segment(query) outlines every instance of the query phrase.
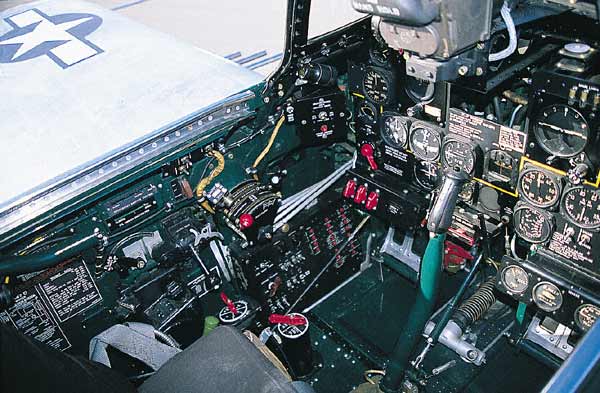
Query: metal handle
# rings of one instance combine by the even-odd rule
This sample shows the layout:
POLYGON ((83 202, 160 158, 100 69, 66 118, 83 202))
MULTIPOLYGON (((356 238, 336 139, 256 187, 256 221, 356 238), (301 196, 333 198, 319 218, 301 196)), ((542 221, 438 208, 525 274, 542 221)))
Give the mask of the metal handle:
POLYGON ((452 223, 452 217, 458 198, 458 196, 464 184, 468 180, 468 176, 460 167, 455 167, 446 171, 444 180, 437 198, 430 212, 427 226, 429 231, 436 234, 445 233, 452 223))

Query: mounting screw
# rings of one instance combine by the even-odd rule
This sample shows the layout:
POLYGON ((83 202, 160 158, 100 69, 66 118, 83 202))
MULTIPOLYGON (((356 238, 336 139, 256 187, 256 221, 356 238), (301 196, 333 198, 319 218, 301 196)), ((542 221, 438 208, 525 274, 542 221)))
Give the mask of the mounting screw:
POLYGON ((479 76, 483 75, 484 72, 482 67, 477 67, 475 72, 477 76, 479 76))
POLYGON ((464 65, 463 65, 458 68, 458 74, 462 76, 466 75, 467 74, 469 70, 468 66, 464 65))

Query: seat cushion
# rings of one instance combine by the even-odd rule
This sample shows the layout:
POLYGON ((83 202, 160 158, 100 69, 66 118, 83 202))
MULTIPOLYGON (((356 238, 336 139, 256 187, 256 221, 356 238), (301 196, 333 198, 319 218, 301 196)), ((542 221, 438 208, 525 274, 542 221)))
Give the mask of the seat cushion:
POLYGON ((139 392, 144 393, 297 393, 290 382, 246 337, 233 327, 220 326, 171 359, 164 365, 140 387, 139 392))

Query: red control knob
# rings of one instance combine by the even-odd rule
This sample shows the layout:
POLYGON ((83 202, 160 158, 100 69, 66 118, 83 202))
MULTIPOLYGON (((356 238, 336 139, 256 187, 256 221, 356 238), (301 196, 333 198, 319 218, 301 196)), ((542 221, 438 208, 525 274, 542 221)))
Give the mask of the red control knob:
POLYGON ((307 324, 307 320, 302 316, 295 315, 291 315, 271 314, 268 319, 271 324, 281 324, 298 326, 307 324))
POLYGON ((354 197, 356 189, 357 183, 353 180, 348 180, 348 181, 343 191, 343 197, 349 199, 354 197))
POLYGON ((254 225, 254 219, 252 215, 247 213, 245 213, 240 215, 239 220, 239 226, 241 230, 244 230, 249 228, 254 225))
POLYGON ((360 152, 362 156, 366 158, 368 162, 371 169, 373 170, 377 170, 378 166, 374 158, 374 150, 372 145, 368 143, 366 143, 361 146, 360 152))
POLYGON ((373 210, 377 207, 379 198, 379 194, 375 192, 371 192, 368 196, 365 205, 365 209, 369 211, 373 210))
POLYGON ((358 204, 361 204, 366 200, 367 196, 367 190, 366 186, 362 185, 361 184, 358 188, 354 197, 354 202, 358 204))
POLYGON ((235 315, 239 314, 238 313, 238 311, 233 301, 223 292, 221 292, 220 295, 221 299, 225 304, 230 311, 235 315))

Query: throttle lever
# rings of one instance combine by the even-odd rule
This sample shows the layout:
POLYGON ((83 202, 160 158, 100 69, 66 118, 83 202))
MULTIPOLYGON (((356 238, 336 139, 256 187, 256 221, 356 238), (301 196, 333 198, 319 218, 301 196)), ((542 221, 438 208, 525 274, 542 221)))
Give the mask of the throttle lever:
POLYGON ((268 319, 271 324, 278 324, 293 325, 297 326, 301 325, 305 325, 308 323, 304 317, 296 315, 271 314, 268 319))
POLYGON ((232 313, 237 316, 239 313, 239 312, 233 301, 223 292, 221 292, 220 295, 221 299, 225 304, 231 313, 232 313))
POLYGON ((445 176, 439 193, 436 200, 431 209, 428 220, 427 227, 430 232, 437 234, 445 233, 451 225, 453 214, 462 186, 468 181, 469 177, 460 167, 453 167, 445 172, 445 176))

